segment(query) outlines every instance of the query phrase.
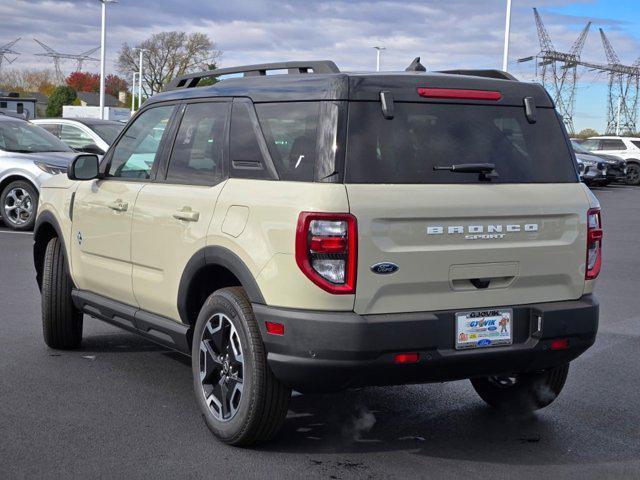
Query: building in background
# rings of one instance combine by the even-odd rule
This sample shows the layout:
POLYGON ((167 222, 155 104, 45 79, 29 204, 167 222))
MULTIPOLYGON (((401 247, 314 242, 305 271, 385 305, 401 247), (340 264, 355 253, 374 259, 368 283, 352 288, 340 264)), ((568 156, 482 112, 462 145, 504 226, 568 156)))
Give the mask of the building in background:
POLYGON ((13 92, 9 93, 4 93, 0 92, 0 112, 7 112, 18 115, 22 115, 26 119, 36 118, 37 114, 36 107, 37 99, 35 98, 20 97, 18 93, 13 92))

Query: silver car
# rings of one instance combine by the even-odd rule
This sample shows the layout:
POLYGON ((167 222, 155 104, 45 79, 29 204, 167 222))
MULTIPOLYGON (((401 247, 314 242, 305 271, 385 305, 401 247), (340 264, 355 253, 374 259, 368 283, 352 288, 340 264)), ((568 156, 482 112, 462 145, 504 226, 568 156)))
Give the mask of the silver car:
POLYGON ((53 135, 32 123, 10 116, 0 115, 0 216, 7 227, 17 230, 32 230, 35 221, 40 187, 41 183, 53 175, 66 172, 67 165, 77 154, 53 135))

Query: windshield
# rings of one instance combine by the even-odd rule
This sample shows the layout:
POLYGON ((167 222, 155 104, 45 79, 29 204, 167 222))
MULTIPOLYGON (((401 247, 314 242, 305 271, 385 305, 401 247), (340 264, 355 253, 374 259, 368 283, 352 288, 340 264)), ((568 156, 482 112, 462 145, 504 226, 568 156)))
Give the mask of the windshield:
POLYGON ((122 130, 124 128, 124 124, 115 123, 111 124, 103 124, 94 124, 89 127, 94 131, 109 145, 113 143, 118 135, 122 130))
POLYGON ((574 150, 576 153, 587 154, 591 154, 591 151, 583 147, 582 144, 579 144, 573 141, 571 142, 574 150))
POLYGON ((597 139, 588 139, 581 143, 581 147, 589 152, 596 150, 598 150, 599 140, 597 139))
POLYGON ((578 181, 572 155, 555 111, 549 108, 538 108, 536 123, 528 123, 523 107, 450 104, 405 103, 395 102, 394 119, 384 119, 379 102, 351 102, 349 106, 345 183, 476 183, 481 181, 479 173, 455 173, 448 171, 434 171, 434 166, 448 166, 456 164, 483 163, 494 164, 499 177, 492 179, 492 183, 565 183, 578 181))
POLYGON ((10 152, 28 153, 51 152, 68 152, 72 150, 63 143, 56 137, 42 128, 29 122, 21 121, 0 121, 0 149, 10 152))

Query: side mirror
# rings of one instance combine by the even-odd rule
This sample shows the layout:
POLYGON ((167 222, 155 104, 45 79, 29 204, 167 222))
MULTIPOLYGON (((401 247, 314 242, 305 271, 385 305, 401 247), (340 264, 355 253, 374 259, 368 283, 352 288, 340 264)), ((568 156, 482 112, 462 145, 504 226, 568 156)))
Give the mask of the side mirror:
POLYGON ((67 175, 70 180, 90 180, 99 178, 99 160, 97 155, 93 154, 79 154, 71 162, 67 170, 67 175))

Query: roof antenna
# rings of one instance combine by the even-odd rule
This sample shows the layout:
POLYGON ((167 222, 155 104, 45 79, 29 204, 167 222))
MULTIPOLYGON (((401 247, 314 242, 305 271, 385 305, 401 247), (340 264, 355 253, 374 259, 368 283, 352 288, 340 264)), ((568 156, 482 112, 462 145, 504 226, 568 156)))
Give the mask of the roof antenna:
POLYGON ((416 57, 412 62, 405 70, 406 71, 413 71, 426 72, 426 68, 420 63, 420 57, 416 57))

